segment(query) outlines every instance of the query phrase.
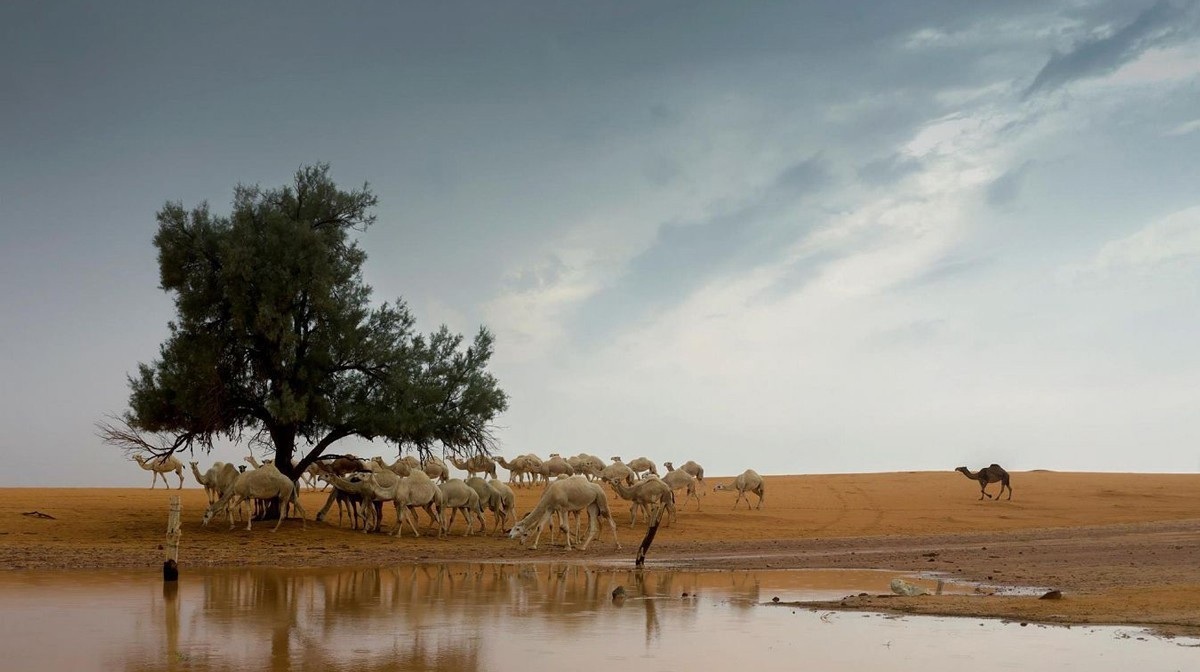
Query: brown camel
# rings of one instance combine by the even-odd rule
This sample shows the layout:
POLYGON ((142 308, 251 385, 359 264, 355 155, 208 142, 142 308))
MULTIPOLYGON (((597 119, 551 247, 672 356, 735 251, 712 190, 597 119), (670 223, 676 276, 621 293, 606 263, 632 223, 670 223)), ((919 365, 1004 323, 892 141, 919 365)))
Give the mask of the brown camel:
POLYGON ((985 491, 988 484, 999 482, 1002 486, 994 499, 998 502, 1006 487, 1008 491, 1008 500, 1012 499, 1012 491, 1009 474, 999 465, 994 463, 973 473, 965 466, 959 467, 955 470, 962 473, 968 478, 979 482, 981 490, 980 501, 986 497, 990 499, 993 496, 985 491))

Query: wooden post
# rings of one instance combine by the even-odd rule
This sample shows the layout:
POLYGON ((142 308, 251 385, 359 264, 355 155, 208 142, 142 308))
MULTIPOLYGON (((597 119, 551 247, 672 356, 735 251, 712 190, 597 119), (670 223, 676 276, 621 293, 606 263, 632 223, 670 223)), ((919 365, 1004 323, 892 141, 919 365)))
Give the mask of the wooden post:
POLYGON ((181 503, 180 496, 171 496, 165 548, 165 560, 163 564, 163 577, 165 582, 173 582, 178 580, 178 557, 181 532, 180 522, 181 518, 181 503))
POLYGON ((657 531, 663 514, 665 510, 665 505, 659 505, 653 522, 650 526, 646 535, 640 545, 635 562, 635 567, 639 568, 644 565, 645 555, 653 541, 657 531))

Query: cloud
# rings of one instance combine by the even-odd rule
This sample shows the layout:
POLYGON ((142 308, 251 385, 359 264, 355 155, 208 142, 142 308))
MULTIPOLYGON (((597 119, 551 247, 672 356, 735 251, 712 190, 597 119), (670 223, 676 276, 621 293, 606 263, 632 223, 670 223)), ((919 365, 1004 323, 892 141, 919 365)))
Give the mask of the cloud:
POLYGON ((1170 136, 1180 136, 1189 134, 1200 130, 1200 119, 1195 119, 1190 121, 1182 123, 1168 131, 1165 135, 1170 136))
POLYGON ((1052 55, 1023 94, 1024 99, 1037 93, 1055 90, 1075 80, 1108 74, 1152 48, 1159 47, 1193 33, 1196 26, 1197 2, 1191 2, 1178 6, 1166 0, 1161 0, 1139 14, 1131 23, 1107 36, 1083 41, 1070 51, 1052 55))
POLYGON ((1106 243, 1091 262, 1078 270, 1091 275, 1111 275, 1121 273, 1151 273, 1173 266, 1200 267, 1200 206, 1194 206, 1174 213, 1126 237, 1106 243))
POLYGON ((1019 196, 1025 177, 1032 165, 1033 161, 1025 161, 1021 165, 1007 171, 989 184, 986 189, 986 199, 989 205, 1001 209, 1007 208, 1015 204, 1019 196))
POLYGON ((713 278, 747 269, 779 258, 790 245, 812 229, 811 222, 797 222, 791 210, 800 201, 828 185, 832 178, 827 161, 818 154, 790 165, 779 173, 769 186, 742 205, 700 221, 684 223, 671 222, 660 225, 650 245, 630 261, 624 273, 606 288, 598 292, 580 306, 579 334, 588 338, 603 337, 617 322, 642 319, 676 305, 713 278))
POLYGON ((895 153, 890 156, 869 162, 859 167, 856 172, 859 178, 863 183, 873 186, 884 186, 893 184, 912 174, 919 172, 922 167, 922 161, 912 156, 901 153, 895 153))

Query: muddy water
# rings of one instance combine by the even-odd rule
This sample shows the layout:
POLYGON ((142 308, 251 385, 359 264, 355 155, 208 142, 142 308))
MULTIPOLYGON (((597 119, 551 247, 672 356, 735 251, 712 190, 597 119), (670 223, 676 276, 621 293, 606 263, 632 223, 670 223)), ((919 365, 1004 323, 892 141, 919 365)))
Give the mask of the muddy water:
MULTIPOLYGON (((1189 642, 1144 638, 1136 629, 1025 627, 975 619, 901 618, 760 606, 775 596, 784 601, 833 598, 857 591, 885 592, 894 572, 778 571, 699 572, 653 569, 641 573, 573 564, 517 564, 425 565, 363 570, 189 570, 177 586, 165 588, 155 571, 0 572, 0 670, 418 670, 647 670, 712 669, 722 665, 755 670, 923 670, 928 672, 974 670, 1200 670, 1200 649, 1180 646, 1189 642), (611 592, 623 586, 628 596, 614 603, 611 592)), ((932 588, 934 581, 907 578, 932 588)))

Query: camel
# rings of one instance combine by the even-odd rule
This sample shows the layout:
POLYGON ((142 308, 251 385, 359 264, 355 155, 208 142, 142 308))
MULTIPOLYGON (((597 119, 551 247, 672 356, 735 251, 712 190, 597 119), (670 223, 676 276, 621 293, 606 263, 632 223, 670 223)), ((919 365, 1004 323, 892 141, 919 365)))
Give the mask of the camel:
POLYGON ((573 476, 575 472, 571 465, 557 453, 552 453, 548 459, 541 464, 541 468, 537 471, 547 483, 552 477, 567 476, 573 476))
MULTIPOLYGON (((229 509, 232 502, 239 507, 248 499, 266 500, 278 498, 281 502, 279 519, 272 531, 276 531, 284 520, 288 503, 295 507, 300 515, 302 527, 306 527, 305 523, 306 513, 300 503, 298 489, 292 481, 272 465, 264 465, 259 468, 240 475, 231 488, 219 499, 205 510, 202 522, 204 526, 214 517, 223 512, 227 514, 231 530, 234 526, 233 515, 229 509)), ((245 530, 250 531, 253 516, 248 516, 245 530)))
POLYGON ((603 468, 600 474, 600 479, 606 481, 621 480, 632 486, 636 478, 634 472, 626 465, 622 463, 619 457, 613 457, 613 463, 603 468))
POLYGON ((442 536, 447 536, 458 511, 462 509, 466 523, 466 530, 463 536, 469 536, 473 530, 474 519, 478 519, 482 531, 486 531, 486 526, 483 520, 482 503, 478 492, 461 479, 453 478, 438 486, 442 494, 442 517, 443 523, 442 536), (445 509, 449 509, 451 513, 449 519, 445 515, 445 509))
MULTIPOLYGON (((480 477, 470 477, 464 482, 479 494, 481 507, 491 510, 493 514, 493 534, 498 534, 511 512, 511 500, 507 500, 502 492, 487 481, 480 477)), ((504 486, 508 493, 512 493, 511 489, 504 486)), ((485 527, 482 523, 481 518, 481 527, 485 527)), ((496 483, 500 481, 493 479, 496 483)))
MULTIPOLYGON (((402 533, 402 525, 407 520, 415 536, 419 536, 414 509, 423 507, 429 515, 432 523, 440 535, 442 524, 440 512, 442 501, 441 491, 423 471, 413 469, 407 477, 398 477, 386 471, 365 472, 363 481, 357 483, 332 474, 324 476, 336 487, 357 494, 374 502, 392 502, 397 515, 397 525, 390 535, 399 537, 402 533)), ((380 527, 380 522, 374 506, 366 506, 367 516, 376 516, 373 526, 369 517, 366 530, 380 527)), ((326 511, 331 506, 327 502, 326 511)))
POLYGON ((664 466, 668 468, 668 473, 662 477, 662 481, 668 485, 673 491, 678 490, 685 490, 685 501, 681 508, 685 507, 688 500, 693 499, 697 502, 697 511, 700 507, 700 500, 696 492, 696 479, 690 474, 681 470, 675 470, 670 467, 671 463, 667 462, 664 466))
POLYGON ((449 469, 441 459, 434 456, 428 456, 422 463, 422 469, 431 479, 435 479, 444 483, 450 478, 449 469))
POLYGON ((647 458, 643 457, 637 457, 628 464, 629 468, 637 475, 640 476, 645 472, 655 475, 658 475, 657 469, 655 463, 647 458))
POLYGON ((152 472, 152 490, 160 476, 164 482, 164 486, 169 489, 165 474, 175 472, 179 479, 178 489, 182 489, 184 478, 184 468, 181 462, 172 455, 165 456, 148 460, 139 455, 134 455, 133 458, 141 468, 152 472))
POLYGON ((212 468, 206 473, 211 483, 215 488, 218 499, 231 489, 233 485, 237 480, 241 473, 238 467, 231 463, 226 463, 216 462, 212 468), (218 469, 217 465, 221 465, 218 469))
MULTIPOLYGON (((704 470, 702 466, 690 459, 677 469, 693 476, 701 487, 705 486, 704 475, 704 470)), ((669 472, 675 469, 672 462, 665 462, 664 466, 669 472)))
POLYGON ((369 502, 364 501, 364 492, 359 485, 366 480, 366 474, 356 473, 350 474, 344 479, 329 472, 323 472, 320 478, 333 487, 325 505, 317 514, 315 518, 317 522, 323 521, 329 511, 335 503, 338 509, 338 526, 341 527, 344 513, 349 517, 353 529, 358 529, 358 524, 360 517, 364 519, 364 531, 368 530, 369 520, 365 511, 360 512, 360 503, 364 509, 369 506, 369 502))
MULTIPOLYGON (((582 477, 567 477, 549 483, 534 509, 514 525, 509 534, 510 538, 519 539, 523 546, 530 535, 535 535, 531 549, 536 550, 543 529, 553 513, 564 514, 586 510, 589 514, 589 535, 578 548, 585 550, 598 533, 599 522, 603 517, 608 520, 617 549, 621 548, 616 532, 616 526, 608 507, 607 498, 602 488, 582 477)), ((566 541, 566 548, 571 551, 571 542, 569 534, 566 541)))
POLYGON ((510 517, 515 525, 516 520, 515 503, 515 494, 511 487, 497 479, 492 479, 487 483, 497 494, 499 498, 499 503, 503 506, 504 516, 502 523, 507 526, 510 517))
POLYGON ((720 484, 714 487, 714 491, 736 490, 737 494, 733 508, 736 509, 738 502, 745 498, 749 510, 750 503, 746 493, 751 492, 759 496, 757 509, 761 509, 765 495, 764 482, 761 476, 752 469, 748 469, 735 478, 732 484, 720 484))
POLYGON ((224 463, 222 462, 215 462, 209 470, 202 474, 198 468, 198 462, 190 460, 189 464, 193 474, 198 483, 204 487, 209 505, 219 498, 217 491, 216 482, 216 475, 224 463))
POLYGON ((993 501, 998 501, 1006 488, 1008 489, 1008 500, 1012 499, 1012 492, 1009 474, 999 465, 994 463, 973 474, 966 466, 958 467, 955 471, 962 473, 968 478, 979 482, 981 490, 980 500, 986 498, 993 499, 992 495, 985 491, 988 484, 999 482, 1001 486, 993 501))
POLYGON ((460 460, 453 457, 449 458, 451 463, 457 468, 468 472, 468 477, 473 477, 477 474, 486 474, 492 478, 496 478, 496 462, 491 458, 482 454, 478 454, 470 457, 465 460, 460 460))
MULTIPOLYGON (((414 465, 410 463, 408 457, 398 459, 390 465, 386 464, 380 456, 372 457, 368 465, 372 471, 378 471, 374 465, 384 468, 401 477, 410 475, 414 468, 419 470, 421 468, 419 462, 414 465)), ((415 462, 415 457, 412 461, 415 462)))
POLYGON ((634 527, 638 509, 643 509, 648 523, 653 520, 658 508, 665 506, 669 517, 669 523, 676 519, 675 500, 672 487, 660 479, 653 477, 638 481, 632 486, 626 486, 619 480, 608 481, 620 497, 631 502, 630 512, 631 516, 630 526, 634 527))
POLYGON ((525 476, 529 475, 532 480, 536 481, 536 476, 534 470, 534 466, 529 460, 527 455, 519 455, 510 462, 506 460, 503 456, 495 456, 495 460, 501 467, 510 471, 509 484, 518 487, 525 486, 525 476))
POLYGON ((597 457, 583 453, 566 459, 576 474, 582 475, 589 480, 595 480, 599 477, 605 466, 603 462, 597 457))

